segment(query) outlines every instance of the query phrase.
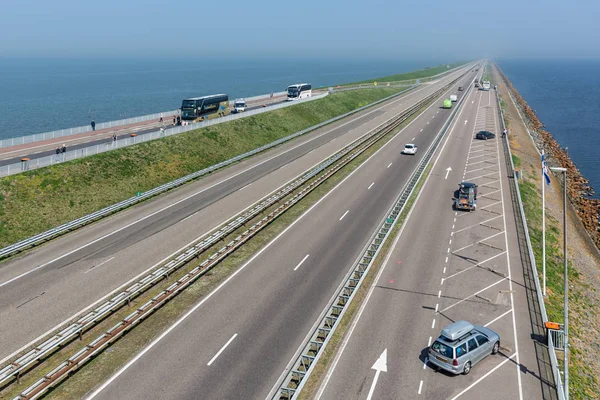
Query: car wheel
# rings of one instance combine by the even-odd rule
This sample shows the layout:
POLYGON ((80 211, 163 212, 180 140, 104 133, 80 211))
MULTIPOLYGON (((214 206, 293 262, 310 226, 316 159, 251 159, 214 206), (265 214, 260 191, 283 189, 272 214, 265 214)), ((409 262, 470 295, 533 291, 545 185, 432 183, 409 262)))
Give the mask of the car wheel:
POLYGON ((468 362, 466 362, 463 368, 463 373, 464 375, 468 375, 471 369, 471 364, 468 360, 468 362))
POLYGON ((492 350, 492 354, 497 354, 499 352, 499 348, 500 346, 499 342, 496 342, 494 345, 492 350))

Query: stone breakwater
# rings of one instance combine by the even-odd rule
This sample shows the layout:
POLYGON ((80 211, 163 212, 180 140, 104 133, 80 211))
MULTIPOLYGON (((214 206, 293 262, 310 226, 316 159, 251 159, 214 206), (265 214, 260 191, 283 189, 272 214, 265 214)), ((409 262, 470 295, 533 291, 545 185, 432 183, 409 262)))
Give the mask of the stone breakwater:
POLYGON ((517 106, 525 119, 525 122, 533 138, 535 146, 539 149, 543 149, 548 156, 548 165, 556 167, 562 167, 567 169, 568 186, 567 190, 569 198, 577 213, 583 225, 598 248, 600 248, 600 200, 591 198, 594 192, 588 181, 581 173, 575 164, 570 158, 567 153, 553 137, 552 134, 544 129, 544 125, 539 119, 535 113, 514 87, 510 81, 499 67, 495 67, 505 82, 517 104, 517 106))

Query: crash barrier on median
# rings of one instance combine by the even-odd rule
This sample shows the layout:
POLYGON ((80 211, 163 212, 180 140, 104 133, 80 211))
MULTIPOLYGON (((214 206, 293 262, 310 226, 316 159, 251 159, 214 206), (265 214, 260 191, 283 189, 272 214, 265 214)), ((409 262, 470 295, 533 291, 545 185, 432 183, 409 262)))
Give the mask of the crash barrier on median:
POLYGON ((176 256, 106 302, 60 331, 60 332, 0 369, 0 385, 18 377, 55 351, 76 338, 118 309, 130 303, 132 299, 144 292, 222 240, 271 207, 284 201, 286 197, 296 190, 301 190, 219 250, 202 263, 105 332, 75 353, 15 398, 20 400, 36 398, 67 377, 72 372, 84 364, 188 286, 272 221, 307 195, 316 187, 342 168, 408 118, 433 96, 440 95, 438 91, 410 108, 403 113, 381 124, 317 166, 306 172, 272 195, 268 195, 257 204, 241 214, 230 219, 215 232, 206 237, 200 242, 182 251, 176 256))
MULTIPOLYGON (((531 266, 531 272, 534 279, 537 299, 544 324, 548 322, 547 314, 538 275, 535 257, 530 237, 525 213, 521 197, 519 179, 516 179, 516 173, 514 179, 512 179, 516 201, 518 205, 518 217, 523 228, 527 249, 528 260, 531 266)), ((559 400, 564 400, 565 396, 559 369, 558 366, 558 361, 552 335, 547 335, 549 356, 557 394, 559 400)), ((504 136, 505 151, 507 154, 507 158, 510 162, 510 171, 516 171, 512 156, 509 139, 509 135, 504 136)), ((506 128, 504 121, 504 113, 502 109, 497 89, 495 94, 499 111, 500 122, 503 132, 506 128)))
POLYGON ((273 396, 272 400, 289 400, 296 399, 313 370, 325 348, 333 335, 355 295, 358 289, 362 284, 373 263, 397 222, 408 200, 413 193, 428 164, 455 118, 471 89, 471 84, 452 112, 450 116, 427 150, 406 184, 371 238, 370 242, 363 251, 362 255, 347 275, 343 286, 329 304, 324 315, 317 326, 302 346, 299 354, 295 355, 292 365, 287 369, 287 373, 281 382, 278 382, 279 388, 273 396))

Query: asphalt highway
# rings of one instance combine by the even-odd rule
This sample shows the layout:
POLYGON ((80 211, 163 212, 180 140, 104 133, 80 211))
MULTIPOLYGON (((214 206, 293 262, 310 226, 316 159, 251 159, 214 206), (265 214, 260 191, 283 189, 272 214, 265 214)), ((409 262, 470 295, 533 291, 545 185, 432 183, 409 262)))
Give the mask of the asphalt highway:
MULTIPOLYGON (((234 398, 261 399, 267 396, 296 350, 311 328, 398 194, 427 148, 450 114, 450 110, 441 109, 441 99, 428 108, 269 244, 258 252, 220 287, 204 298, 178 322, 93 393, 90 398, 105 399, 123 398, 140 399, 152 398, 173 399, 230 399, 234 398), (413 142, 424 151, 414 156, 400 155, 404 144, 413 142)), ((448 93, 464 94, 457 91, 457 86, 467 86, 476 76, 471 73, 450 89, 448 93)))
MULTIPOLYGON (((72 318, 90 309, 135 278, 224 222, 230 217, 372 129, 458 76, 458 72, 434 85, 421 88, 306 135, 298 139, 206 177, 167 194, 57 239, 0 265, 0 315, 2 319, 0 357, 4 359, 72 318)), ((439 117, 430 121, 432 126, 439 121, 439 117)), ((438 110, 442 116, 448 110, 438 110)))
MULTIPOLYGON (((113 141, 113 134, 117 135, 117 141, 129 137, 133 132, 137 135, 142 135, 146 133, 155 132, 164 125, 165 129, 173 127, 171 118, 165 116, 163 125, 156 120, 150 121, 134 126, 124 128, 122 127, 116 127, 103 130, 104 132, 97 131, 54 139, 47 141, 29 143, 28 145, 21 145, 9 148, 0 149, 0 166, 12 164, 20 162, 21 158, 26 157, 32 160, 43 157, 56 155, 56 148, 65 144, 67 145, 67 151, 71 152, 76 150, 98 145, 104 145, 113 141)), ((249 111, 254 109, 263 108, 264 103, 269 107, 286 101, 287 100, 270 100, 267 102, 251 103, 247 109, 249 111)))
POLYGON ((535 352, 514 218, 505 159, 500 137, 486 141, 474 140, 475 133, 483 129, 499 134, 498 112, 493 92, 474 91, 469 97, 397 241, 387 256, 384 266, 370 290, 367 301, 354 320, 338 355, 334 358, 317 398, 326 399, 542 399, 542 383, 535 352), (475 365, 469 375, 454 375, 433 369, 427 362, 427 349, 445 326, 459 320, 465 320, 494 329, 501 336, 501 351, 475 365), (452 211, 452 198, 462 180, 478 183, 477 212, 452 211), (385 351, 384 362, 375 363, 385 351), (382 370, 375 380, 377 369, 382 370))

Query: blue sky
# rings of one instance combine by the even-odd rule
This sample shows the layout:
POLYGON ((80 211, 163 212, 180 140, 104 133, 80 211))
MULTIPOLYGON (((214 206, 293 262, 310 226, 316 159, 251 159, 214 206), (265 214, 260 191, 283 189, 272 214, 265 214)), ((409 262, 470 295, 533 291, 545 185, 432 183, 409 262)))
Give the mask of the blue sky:
POLYGON ((600 33, 596 19, 600 14, 600 1, 557 0, 504 0, 495 2, 463 0, 396 1, 312 0, 295 1, 267 0, 250 1, 110 0, 93 1, 81 0, 5 0, 0 17, 0 57, 128 57, 266 57, 361 58, 447 60, 481 58, 600 58, 600 33))

